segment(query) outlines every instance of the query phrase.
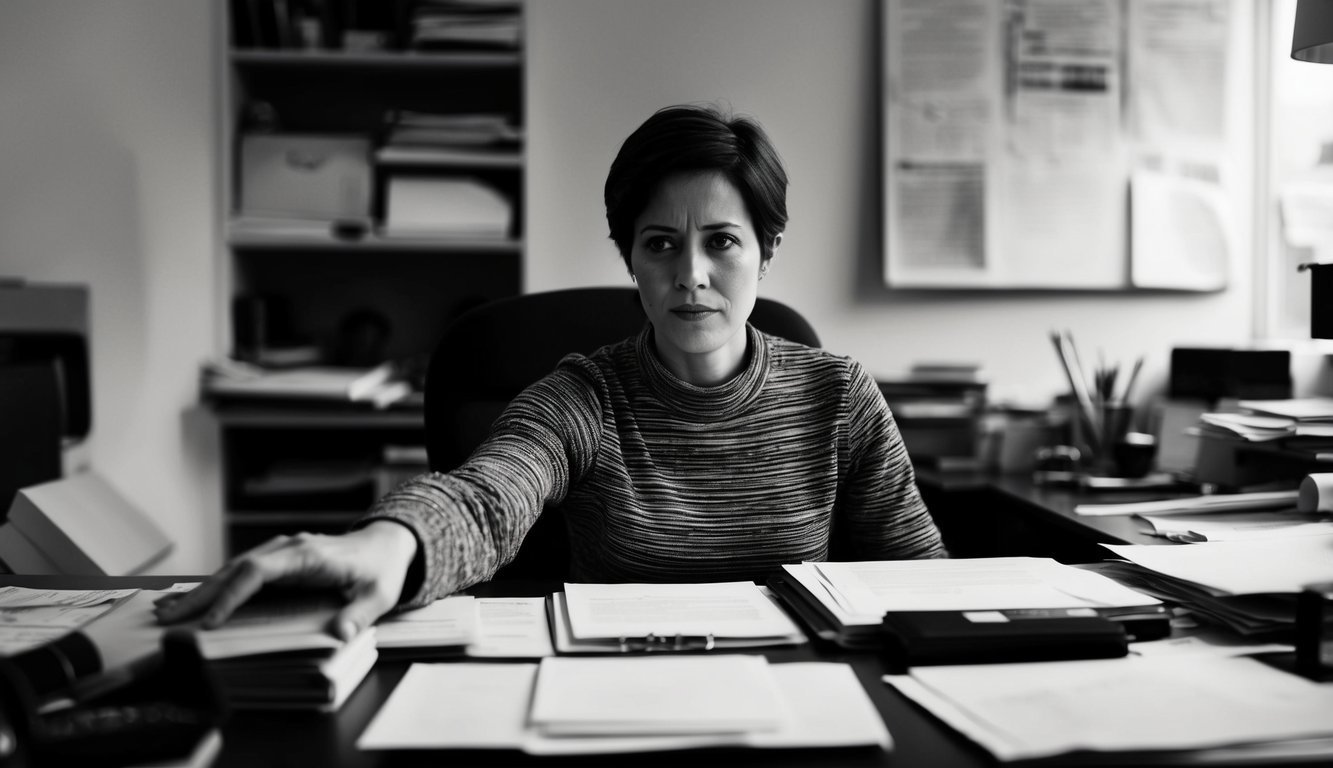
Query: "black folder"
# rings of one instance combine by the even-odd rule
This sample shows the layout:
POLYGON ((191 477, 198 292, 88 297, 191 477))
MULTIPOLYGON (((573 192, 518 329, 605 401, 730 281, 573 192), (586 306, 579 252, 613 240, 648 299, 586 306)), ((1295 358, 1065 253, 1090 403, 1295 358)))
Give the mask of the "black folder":
MULTIPOLYGON (((843 625, 821 600, 787 573, 779 571, 768 577, 767 584, 783 601, 814 636, 843 648, 853 650, 873 650, 881 648, 885 640, 882 625, 843 625)), ((1084 608, 1080 609, 1051 609, 1058 610, 1091 611, 1095 616, 1123 629, 1123 633, 1132 641, 1154 640, 1170 636, 1170 613, 1164 605, 1159 603, 1137 606, 1084 608)), ((1042 611, 1006 611, 1013 614, 1023 613, 1035 616, 1042 611)), ((933 611, 928 613, 952 613, 949 611, 933 611)))
POLYGON ((881 627, 882 652, 889 666, 897 672, 916 665, 991 663, 1122 657, 1128 654, 1128 636, 1122 624, 1082 609, 1049 609, 1045 610, 909 611, 885 613, 881 627))

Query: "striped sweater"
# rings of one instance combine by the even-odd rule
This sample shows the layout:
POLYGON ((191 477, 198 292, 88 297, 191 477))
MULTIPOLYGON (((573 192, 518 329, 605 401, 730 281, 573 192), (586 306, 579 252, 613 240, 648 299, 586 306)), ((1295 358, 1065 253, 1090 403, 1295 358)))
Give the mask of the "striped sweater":
POLYGON ((496 422, 488 438, 465 464, 448 473, 425 473, 382 498, 363 521, 394 518, 411 528, 422 545, 403 597, 406 605, 419 605, 488 578, 515 555, 526 531, 547 503, 563 507, 570 533, 572 579, 597 582, 710 581, 760 578, 783 563, 837 559, 900 559, 945 556, 939 534, 921 499, 900 434, 871 376, 852 360, 761 333, 750 325, 747 367, 731 381, 715 387, 696 387, 673 376, 652 353, 651 325, 638 335, 589 355, 569 355, 551 373, 518 396, 496 422))

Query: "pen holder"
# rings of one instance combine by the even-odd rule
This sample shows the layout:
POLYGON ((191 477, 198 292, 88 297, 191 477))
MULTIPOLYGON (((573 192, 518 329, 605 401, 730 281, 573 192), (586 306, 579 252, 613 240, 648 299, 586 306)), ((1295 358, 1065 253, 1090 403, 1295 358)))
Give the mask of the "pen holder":
POLYGON ((1123 402, 1107 402, 1094 409, 1091 414, 1085 413, 1085 418, 1075 421, 1081 433, 1075 436, 1075 442, 1082 450, 1085 470, 1096 475, 1123 477, 1138 477, 1146 474, 1151 465, 1151 461, 1155 446, 1146 443, 1130 430, 1134 415, 1133 406, 1123 402))

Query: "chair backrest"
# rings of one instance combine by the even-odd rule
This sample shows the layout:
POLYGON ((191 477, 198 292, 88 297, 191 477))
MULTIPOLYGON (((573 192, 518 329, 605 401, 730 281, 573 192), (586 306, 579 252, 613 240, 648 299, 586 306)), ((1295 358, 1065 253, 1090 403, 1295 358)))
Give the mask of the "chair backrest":
MULTIPOLYGON (((461 464, 484 439, 496 418, 515 395, 553 370, 564 356, 574 352, 587 354, 638 333, 647 321, 635 288, 597 287, 532 293, 492 301, 463 313, 446 327, 432 354, 425 382, 425 417, 427 450, 431 469, 445 472, 461 464)), ((564 578, 568 562, 568 546, 563 519, 556 510, 547 510, 527 537, 518 557, 502 574, 510 578, 564 578)), ((775 300, 759 298, 749 321, 762 331, 810 346, 819 347, 819 338, 808 321, 792 308, 775 300)))

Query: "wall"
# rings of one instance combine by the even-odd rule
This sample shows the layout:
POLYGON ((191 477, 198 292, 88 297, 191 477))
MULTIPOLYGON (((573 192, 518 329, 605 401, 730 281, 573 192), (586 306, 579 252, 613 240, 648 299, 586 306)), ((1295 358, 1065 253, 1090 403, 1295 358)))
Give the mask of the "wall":
POLYGON ((93 435, 78 453, 179 542, 157 572, 190 573, 216 567, 221 554, 215 451, 196 411, 198 366, 214 345, 215 141, 214 7, 203 0, 6 0, 0 32, 0 275, 91 286, 93 435))
MULTIPOLYGON (((875 0, 542 0, 528 4, 528 83, 527 290, 539 290, 590 284, 626 284, 624 269, 607 237, 600 197, 606 169, 624 137, 656 108, 678 102, 721 102, 761 120, 788 166, 790 221, 784 243, 760 293, 791 303, 810 317, 831 350, 859 358, 876 375, 894 375, 919 359, 971 359, 984 363, 995 395, 1041 401, 1066 388, 1047 335, 1052 328, 1070 328, 1082 347, 1085 361, 1102 349, 1108 359, 1130 361, 1140 352, 1149 355, 1141 385, 1163 377, 1171 344, 1244 344, 1252 335, 1249 247, 1236 257, 1229 291, 1212 295, 1024 293, 946 293, 891 291, 882 286, 878 149, 878 13, 875 0)), ((1244 148, 1249 129, 1247 105, 1240 105, 1234 122, 1244 148)), ((1248 202, 1237 200, 1237 222, 1248 220, 1248 202)), ((1241 190, 1249 169, 1239 165, 1241 190)), ((1248 228, 1239 241, 1248 246, 1248 228)))

